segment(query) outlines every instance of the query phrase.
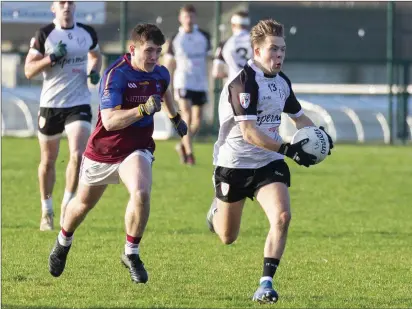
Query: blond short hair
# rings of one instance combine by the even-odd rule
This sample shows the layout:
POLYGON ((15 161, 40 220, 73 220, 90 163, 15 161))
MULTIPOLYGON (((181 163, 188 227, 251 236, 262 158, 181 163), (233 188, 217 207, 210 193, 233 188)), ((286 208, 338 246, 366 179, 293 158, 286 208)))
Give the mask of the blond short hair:
POLYGON ((267 36, 273 36, 284 37, 284 26, 280 23, 272 19, 268 19, 266 20, 262 20, 257 23, 251 30, 250 35, 252 46, 253 47, 263 42, 267 36))

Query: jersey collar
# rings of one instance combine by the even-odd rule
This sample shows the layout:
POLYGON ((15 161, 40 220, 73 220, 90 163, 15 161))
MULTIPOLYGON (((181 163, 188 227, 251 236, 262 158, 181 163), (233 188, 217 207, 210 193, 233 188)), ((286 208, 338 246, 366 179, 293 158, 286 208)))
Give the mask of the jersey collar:
POLYGON ((264 73, 261 69, 257 67, 253 61, 253 59, 249 59, 247 63, 256 73, 256 75, 267 78, 272 78, 276 77, 276 73, 275 75, 271 75, 264 73))
POLYGON ((76 21, 74 19, 73 23, 73 26, 69 28, 65 28, 61 26, 61 25, 56 18, 55 20, 54 18, 53 22, 55 25, 57 29, 69 30, 74 29, 75 25, 76 25, 76 21))

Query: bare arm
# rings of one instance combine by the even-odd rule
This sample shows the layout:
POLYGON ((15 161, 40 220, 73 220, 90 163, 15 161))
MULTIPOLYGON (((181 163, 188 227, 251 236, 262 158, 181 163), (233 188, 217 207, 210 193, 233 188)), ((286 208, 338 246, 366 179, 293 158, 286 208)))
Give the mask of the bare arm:
POLYGON ((138 107, 127 110, 123 110, 114 108, 108 108, 101 110, 102 121, 104 128, 108 131, 113 131, 122 129, 127 127, 144 117, 141 113, 138 107))
POLYGON ((164 57, 164 66, 167 68, 171 75, 173 74, 176 64, 175 60, 173 56, 169 54, 165 54, 164 57))
POLYGON ((228 76, 227 71, 227 65, 224 63, 220 61, 216 61, 216 59, 213 63, 212 72, 212 76, 217 79, 222 79, 227 77, 228 76))
POLYGON ((169 86, 164 95, 163 98, 162 108, 169 118, 173 118, 177 115, 176 106, 176 105, 173 98, 172 93, 169 86))
POLYGON ((244 140, 249 143, 262 148, 272 151, 278 152, 281 145, 282 144, 277 142, 262 132, 257 129, 255 123, 257 122, 254 120, 246 120, 240 122, 240 127, 244 140))
POLYGON ((315 126, 315 125, 311 119, 307 116, 304 114, 301 115, 295 118, 291 117, 290 118, 293 122, 296 128, 299 129, 300 129, 307 126, 315 126))
POLYGON ((26 58, 24 69, 25 74, 26 78, 30 79, 34 77, 43 71, 46 67, 51 65, 52 62, 49 55, 45 56, 45 57, 41 54, 40 53, 36 54, 29 52, 26 58))
POLYGON ((97 51, 89 51, 88 56, 88 65, 89 69, 88 72, 94 71, 96 72, 100 72, 102 64, 102 58, 100 50, 95 50, 97 51))

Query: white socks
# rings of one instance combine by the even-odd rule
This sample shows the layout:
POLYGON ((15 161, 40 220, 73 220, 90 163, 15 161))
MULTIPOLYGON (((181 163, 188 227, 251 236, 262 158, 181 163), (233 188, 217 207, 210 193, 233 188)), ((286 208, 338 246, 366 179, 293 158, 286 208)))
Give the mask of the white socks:
POLYGON ((139 254, 139 245, 135 244, 132 243, 127 241, 125 245, 125 253, 126 255, 135 254, 139 254))
POLYGON ((41 201, 42 207, 42 212, 45 213, 49 213, 47 214, 53 213, 52 200, 51 196, 49 199, 43 200, 41 201))
POLYGON ((76 194, 71 192, 65 191, 64 196, 62 202, 63 205, 66 206, 67 206, 70 201, 75 195, 76 194))
POLYGON ((68 237, 63 235, 63 233, 61 230, 58 235, 58 241, 60 244, 61 245, 67 247, 71 245, 73 238, 73 236, 68 237))
POLYGON ((261 282, 268 281, 273 282, 273 278, 269 276, 263 276, 265 277, 261 277, 260 282, 261 285, 263 283, 261 282))

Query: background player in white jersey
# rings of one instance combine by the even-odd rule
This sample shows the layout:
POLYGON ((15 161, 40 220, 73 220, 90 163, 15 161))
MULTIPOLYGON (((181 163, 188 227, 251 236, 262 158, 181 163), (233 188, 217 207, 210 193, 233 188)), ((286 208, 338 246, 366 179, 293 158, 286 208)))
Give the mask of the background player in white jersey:
POLYGON ((228 79, 234 78, 238 72, 242 69, 246 63, 252 56, 252 50, 249 33, 248 29, 250 25, 250 20, 247 12, 241 11, 234 14, 231 18, 231 23, 232 35, 228 40, 221 42, 215 53, 215 57, 213 64, 212 74, 214 78, 221 79, 228 77, 228 79))
MULTIPOLYGON (((285 74, 280 71, 284 60, 286 47, 284 37, 283 26, 274 20, 263 20, 251 29, 251 39, 254 55, 236 77, 226 83, 220 97, 219 110, 220 129, 218 139, 214 147, 214 181, 216 198, 207 215, 207 220, 210 230, 218 234, 223 243, 232 244, 238 236, 245 199, 256 197, 268 219, 270 227, 264 248, 263 274, 258 288, 253 297, 255 301, 272 303, 277 301, 278 295, 271 284, 285 247, 288 228, 291 217, 289 192, 290 180, 289 168, 284 160, 284 155, 291 158, 300 165, 308 167, 314 163, 315 157, 302 151, 302 146, 309 140, 307 139, 295 144, 283 143, 278 131, 282 112, 289 115, 298 129, 307 126, 314 126, 313 122, 305 115, 293 92, 290 81, 285 74)), ((329 136, 332 149, 333 144, 329 136)))
POLYGON ((90 99, 91 95, 88 88, 87 79, 90 78, 91 83, 96 85, 100 80, 101 58, 97 36, 93 28, 74 21, 75 5, 73 1, 52 2, 51 10, 55 15, 53 22, 38 30, 30 43, 30 49, 27 56, 25 66, 25 75, 29 79, 41 73, 44 77, 40 101, 40 108, 38 118, 38 137, 40 145, 41 159, 38 171, 42 209, 42 216, 40 224, 40 230, 53 230, 53 221, 54 215, 52 201, 52 194, 55 181, 55 164, 58 154, 61 134, 65 130, 68 138, 70 158, 66 171, 66 182, 65 191, 61 206, 61 224, 64 214, 65 208, 76 192, 78 181, 78 174, 82 156, 90 133, 92 115, 90 105, 90 99))
POLYGON ((182 116, 191 130, 176 147, 182 162, 191 165, 195 164, 192 141, 199 129, 202 121, 202 109, 204 104, 207 103, 208 79, 207 66, 207 58, 210 47, 210 37, 208 33, 198 28, 196 24, 196 10, 194 6, 188 4, 181 8, 179 16, 179 21, 181 25, 177 34, 173 36, 169 43, 169 47, 165 56, 165 65, 171 73, 174 71, 173 86, 176 100, 178 101, 182 116))

